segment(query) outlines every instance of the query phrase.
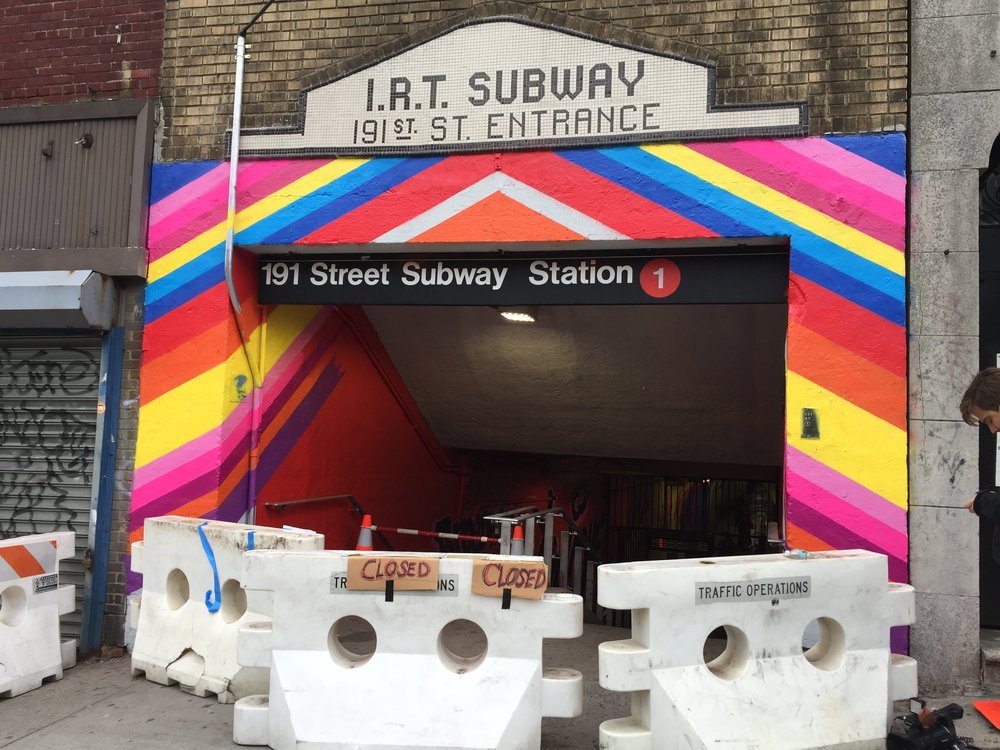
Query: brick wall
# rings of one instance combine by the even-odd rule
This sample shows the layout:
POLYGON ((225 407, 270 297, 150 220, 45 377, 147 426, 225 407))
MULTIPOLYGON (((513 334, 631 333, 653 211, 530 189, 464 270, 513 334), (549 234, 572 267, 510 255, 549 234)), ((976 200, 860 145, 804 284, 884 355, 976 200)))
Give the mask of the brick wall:
POLYGON ((165 0, 55 0, 51 2, 17 2, 0 2, 0 26, 4 42, 0 47, 0 106, 69 102, 96 99, 156 97, 159 92, 159 72, 161 62, 165 0))
MULTIPOLYGON (((718 103, 760 103, 807 100, 811 133, 872 132, 907 126, 907 0, 845 0, 841 2, 810 2, 806 0, 693 0, 656 3, 637 0, 550 0, 546 2, 478 2, 474 0, 325 0, 283 1, 270 7, 247 36, 252 49, 245 76, 243 127, 264 127, 296 123, 296 98, 303 85, 348 69, 356 58, 374 60, 378 46, 420 41, 459 19, 511 13, 669 52, 692 55, 718 64, 718 103)), ((167 2, 162 92, 165 110, 164 160, 222 158, 225 132, 231 124, 234 73, 233 50, 237 33, 264 4, 258 1, 200 0, 200 2, 167 2)))
POLYGON ((102 639, 103 644, 119 645, 124 643, 124 622, 126 610, 126 555, 130 553, 129 536, 129 517, 138 420, 139 380, 143 326, 144 283, 132 282, 120 289, 121 296, 119 322, 124 328, 123 365, 121 387, 121 403, 117 434, 117 462, 112 500, 112 515, 110 531, 109 559, 102 639))

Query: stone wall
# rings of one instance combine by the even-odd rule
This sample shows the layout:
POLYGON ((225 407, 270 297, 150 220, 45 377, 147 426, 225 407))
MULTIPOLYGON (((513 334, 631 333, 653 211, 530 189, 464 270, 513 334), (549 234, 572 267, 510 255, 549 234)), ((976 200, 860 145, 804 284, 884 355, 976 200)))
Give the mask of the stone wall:
MULTIPOLYGON (((269 7, 246 36, 252 52, 246 66, 243 102, 243 128, 294 124, 299 90, 361 64, 382 58, 387 51, 423 41, 463 20, 513 14, 591 34, 597 38, 630 43, 715 63, 718 71, 718 103, 734 104, 808 101, 811 133, 857 133, 904 129, 907 122, 907 0, 857 0, 835 3, 794 0, 695 0, 652 4, 635 0, 551 0, 547 2, 475 2, 471 0, 416 0, 408 3, 379 0, 327 0, 323 2, 281 2, 269 7)), ((222 0, 167 3, 162 93, 165 113, 161 159, 170 160, 222 158, 226 131, 231 125, 235 68, 233 50, 239 30, 250 22, 262 4, 222 0)))
POLYGON ((939 694, 979 683, 979 522, 960 506, 978 490, 979 431, 962 423, 957 403, 979 365, 978 178, 1000 129, 1000 61, 997 57, 1000 17, 996 0, 918 0, 912 4, 913 49, 912 95, 909 315, 910 366, 910 415, 909 428, 911 579, 917 590, 917 621, 911 632, 912 652, 919 662, 921 692, 939 694))

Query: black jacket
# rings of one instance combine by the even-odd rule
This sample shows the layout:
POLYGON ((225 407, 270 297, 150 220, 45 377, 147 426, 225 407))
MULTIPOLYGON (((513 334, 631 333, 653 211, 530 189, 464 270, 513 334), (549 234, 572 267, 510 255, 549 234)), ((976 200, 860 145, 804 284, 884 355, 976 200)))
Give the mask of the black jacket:
POLYGON ((979 517, 995 525, 992 540, 992 556, 996 562, 1000 564, 1000 493, 992 490, 983 490, 976 494, 972 508, 979 517))

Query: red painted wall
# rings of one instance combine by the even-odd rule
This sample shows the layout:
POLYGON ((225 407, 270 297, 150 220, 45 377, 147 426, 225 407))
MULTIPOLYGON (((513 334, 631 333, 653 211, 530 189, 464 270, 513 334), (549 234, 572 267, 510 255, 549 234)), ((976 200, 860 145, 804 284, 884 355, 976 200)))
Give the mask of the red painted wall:
MULTIPOLYGON (((378 525, 431 530, 443 518, 453 515, 459 506, 464 474, 435 440, 368 321, 359 308, 340 308, 327 325, 339 328, 329 345, 342 374, 293 450, 258 493, 257 522, 264 525, 292 525, 324 533, 328 549, 354 549, 361 519, 347 500, 341 500, 301 505, 279 511, 266 508, 267 503, 332 495, 352 494, 378 525)), ((386 538, 396 550, 436 550, 438 545, 431 538, 386 534, 386 538)), ((375 549, 389 548, 375 535, 375 549)))
POLYGON ((0 2, 0 26, 3 30, 4 45, 0 45, 0 106, 42 103, 61 103, 84 100, 123 98, 148 98, 158 96, 164 29, 164 0, 56 0, 52 2, 0 2))

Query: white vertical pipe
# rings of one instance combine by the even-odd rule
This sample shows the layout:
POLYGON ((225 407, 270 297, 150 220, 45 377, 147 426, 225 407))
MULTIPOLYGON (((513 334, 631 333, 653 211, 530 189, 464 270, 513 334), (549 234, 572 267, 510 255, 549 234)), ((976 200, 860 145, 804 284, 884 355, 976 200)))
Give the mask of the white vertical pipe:
POLYGON ((241 110, 246 40, 244 33, 240 33, 237 38, 236 51, 236 65, 234 99, 230 157, 230 166, 227 213, 227 228, 225 242, 224 266, 225 278, 232 305, 238 315, 241 309, 233 278, 232 261, 235 233, 237 177, 241 119, 241 110))

